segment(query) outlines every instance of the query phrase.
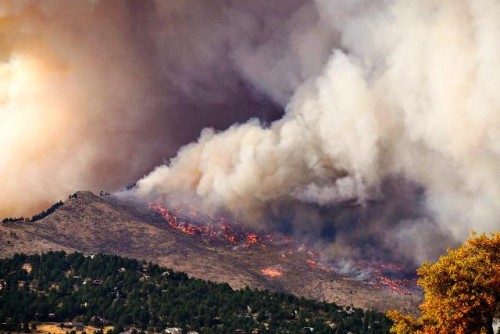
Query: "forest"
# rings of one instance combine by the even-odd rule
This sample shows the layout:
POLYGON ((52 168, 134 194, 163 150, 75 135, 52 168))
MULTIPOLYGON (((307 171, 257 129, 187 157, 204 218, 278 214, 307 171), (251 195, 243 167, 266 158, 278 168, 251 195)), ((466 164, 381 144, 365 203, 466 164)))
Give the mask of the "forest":
POLYGON ((112 255, 86 255, 79 253, 49 252, 41 255, 16 254, 11 258, 0 260, 0 332, 26 332, 44 322, 64 323, 70 321, 76 321, 101 328, 110 325, 114 327, 110 334, 116 334, 132 328, 138 331, 160 332, 169 327, 178 327, 186 331, 195 331, 201 333, 317 333, 358 333, 363 334, 388 333, 392 323, 384 314, 371 310, 366 310, 300 298, 287 294, 247 288, 235 291, 227 284, 189 278, 187 274, 170 270, 154 264, 112 255))

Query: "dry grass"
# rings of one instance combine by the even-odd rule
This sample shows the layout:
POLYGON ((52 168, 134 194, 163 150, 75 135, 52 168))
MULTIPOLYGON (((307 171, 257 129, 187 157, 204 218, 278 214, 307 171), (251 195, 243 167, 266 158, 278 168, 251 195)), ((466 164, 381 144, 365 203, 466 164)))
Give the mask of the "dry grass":
MULTIPOLYGON (((58 323, 43 323, 37 325, 37 333, 43 333, 62 334, 66 334, 66 332, 70 332, 72 330, 65 328, 61 329, 58 325, 58 323)), ((95 331, 99 329, 93 326, 85 326, 83 331, 82 332, 78 332, 76 333, 80 333, 84 332, 88 334, 92 334, 95 331)), ((113 329, 112 325, 104 328, 104 333, 105 333, 109 330, 113 329)))

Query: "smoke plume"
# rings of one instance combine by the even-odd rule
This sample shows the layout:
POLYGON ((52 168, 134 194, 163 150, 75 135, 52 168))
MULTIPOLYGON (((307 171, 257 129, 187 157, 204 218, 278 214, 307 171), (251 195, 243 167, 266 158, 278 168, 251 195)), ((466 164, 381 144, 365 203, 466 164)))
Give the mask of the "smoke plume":
POLYGON ((137 183, 132 195, 144 199, 188 198, 208 211, 224 210, 251 223, 304 235, 332 254, 386 254, 417 262, 436 256, 448 245, 464 239, 472 229, 482 232, 498 230, 500 209, 500 94, 500 6, 495 0, 456 1, 338 0, 292 0, 287 2, 220 0, 205 2, 183 0, 161 1, 47 1, 5 1, 0 4, 0 186, 0 216, 25 214, 80 189, 115 191, 151 172, 137 183))
MULTIPOLYGON (((420 261, 438 254, 447 243, 465 238, 471 230, 492 231, 498 229, 500 189, 499 111, 500 49, 500 4, 494 1, 336 1, 316 0, 313 6, 316 14, 303 14, 304 22, 294 22, 284 50, 271 42, 262 44, 241 58, 241 68, 254 85, 285 106, 286 114, 268 127, 255 119, 220 132, 205 128, 196 143, 185 146, 169 164, 159 167, 138 183, 137 194, 151 196, 162 194, 191 193, 200 198, 208 208, 221 207, 240 215, 266 212, 272 202, 284 203, 290 209, 296 201, 334 207, 348 200, 355 200, 362 205, 358 214, 330 213, 336 227, 335 243, 329 248, 352 252, 352 248, 369 248, 374 241, 387 249, 399 250, 398 255, 420 261), (411 190, 421 188, 422 194, 414 197, 399 210, 394 211, 395 194, 403 183, 411 190), (382 200, 384 209, 366 208, 371 200, 382 200), (382 185, 391 180, 401 180, 390 191, 382 185), (413 251, 402 252, 402 245, 413 246, 413 251), (372 236, 371 240, 360 240, 361 236, 372 236)), ((307 222, 313 230, 318 226, 312 215, 308 215, 307 222)))

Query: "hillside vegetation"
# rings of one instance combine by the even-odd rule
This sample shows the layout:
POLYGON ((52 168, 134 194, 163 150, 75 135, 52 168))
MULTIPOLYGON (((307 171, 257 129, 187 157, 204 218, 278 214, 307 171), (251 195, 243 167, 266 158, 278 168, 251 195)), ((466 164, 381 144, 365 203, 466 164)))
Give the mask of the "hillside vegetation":
POLYGON ((281 293, 249 289, 233 290, 228 284, 216 283, 190 278, 184 273, 172 271, 157 265, 112 255, 85 256, 81 253, 49 252, 42 255, 27 255, 17 254, 11 258, 0 260, 0 331, 16 331, 33 327, 33 323, 50 321, 55 322, 77 321, 99 327, 114 325, 114 332, 118 333, 129 327, 134 327, 140 330, 159 332, 168 327, 178 327, 203 333, 234 333, 237 329, 244 333, 299 333, 303 332, 326 333, 387 333, 391 322, 381 313, 308 300, 281 293))

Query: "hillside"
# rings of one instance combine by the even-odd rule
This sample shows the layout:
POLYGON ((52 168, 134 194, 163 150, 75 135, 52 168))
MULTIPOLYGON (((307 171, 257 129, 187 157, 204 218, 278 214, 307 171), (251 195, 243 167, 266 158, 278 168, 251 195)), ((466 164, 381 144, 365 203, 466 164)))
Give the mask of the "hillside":
POLYGON ((140 330, 158 333, 169 327, 178 327, 203 333, 265 333, 299 333, 305 328, 312 328, 319 333, 344 333, 351 332, 371 334, 388 332, 389 320, 381 313, 303 299, 280 293, 272 293, 268 291, 246 289, 234 291, 226 284, 218 284, 190 278, 185 274, 145 262, 108 255, 86 256, 80 253, 50 252, 42 255, 17 255, 12 258, 0 260, 0 330, 17 331, 21 328, 29 328, 28 324, 52 322, 61 323, 75 322, 100 328, 110 325, 114 326, 113 334, 122 332, 127 328, 136 328, 140 330))
POLYGON ((194 238, 166 224, 162 215, 146 208, 128 203, 108 195, 98 196, 88 192, 78 192, 67 200, 55 212, 35 222, 10 222, 0 224, 0 257, 8 257, 16 253, 34 254, 51 250, 77 251, 87 254, 106 253, 150 261, 175 270, 185 272, 191 276, 217 282, 227 282, 232 287, 238 289, 246 286, 290 293, 299 296, 336 303, 340 305, 352 305, 366 309, 373 308, 383 311, 393 308, 412 311, 420 300, 420 295, 410 291, 402 293, 371 284, 342 277, 334 273, 314 266, 306 252, 296 252, 291 256, 285 256, 285 247, 278 245, 271 245, 267 247, 251 247, 236 249, 225 244, 194 238))

